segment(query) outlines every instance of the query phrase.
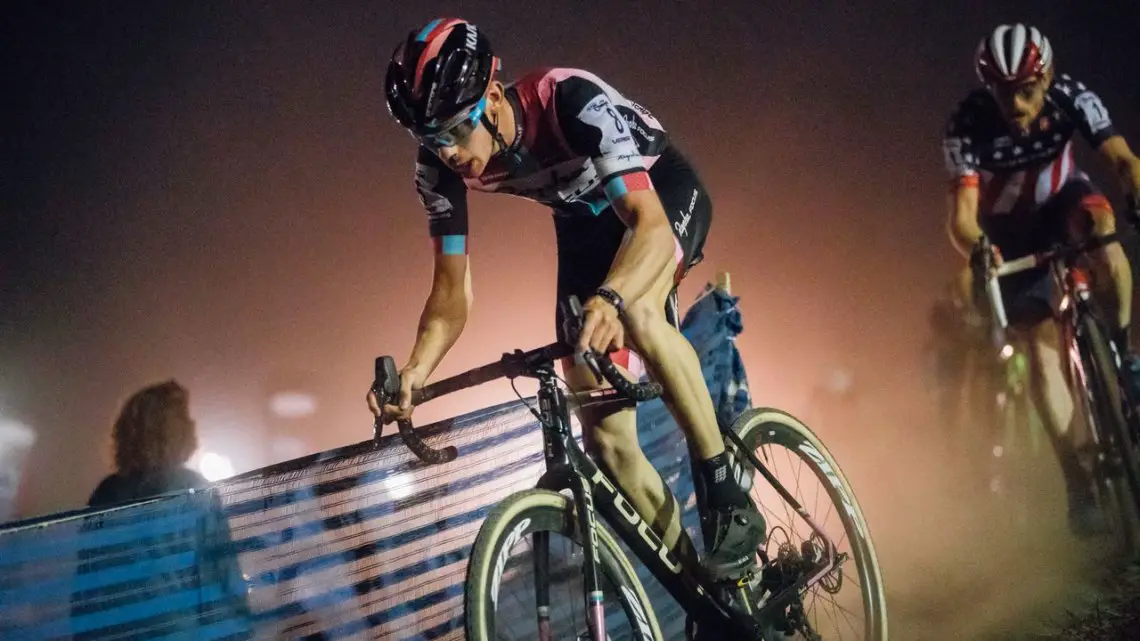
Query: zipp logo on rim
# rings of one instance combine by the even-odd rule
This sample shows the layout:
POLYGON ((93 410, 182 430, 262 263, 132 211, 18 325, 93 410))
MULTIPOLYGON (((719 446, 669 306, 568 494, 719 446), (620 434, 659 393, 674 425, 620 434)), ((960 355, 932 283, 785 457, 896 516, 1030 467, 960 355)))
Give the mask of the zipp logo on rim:
POLYGON ((645 641, 655 641, 645 613, 640 602, 627 586, 621 584, 621 590, 624 595, 627 602, 633 610, 641 637, 645 641))
POLYGON ((864 539, 868 538, 866 528, 844 486, 833 469, 816 448, 809 443, 803 443, 798 447, 817 465, 827 478, 840 497, 844 510, 853 522, 860 537, 864 539))
POLYGON ((531 523, 531 518, 523 518, 511 531, 506 538, 497 556, 495 565, 493 571, 491 587, 491 599, 493 604, 497 607, 497 599, 502 575, 505 569, 505 565, 512 549, 517 542, 522 538, 523 534, 531 523))

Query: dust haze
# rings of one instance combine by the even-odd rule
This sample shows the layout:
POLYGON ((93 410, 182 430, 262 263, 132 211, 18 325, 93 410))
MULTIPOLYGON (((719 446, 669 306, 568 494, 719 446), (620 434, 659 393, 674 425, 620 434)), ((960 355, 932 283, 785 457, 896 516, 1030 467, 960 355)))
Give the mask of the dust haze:
MULTIPOLYGON (((930 395, 927 312, 957 263, 943 232, 944 178, 938 140, 945 118, 973 84, 970 56, 979 37, 999 21, 1032 20, 1052 38, 1059 65, 1098 90, 1124 134, 1136 143, 1140 120, 1135 36, 1106 30, 1137 19, 1084 3, 884 3, 881 9, 725 3, 717 12, 684 3, 659 14, 617 1, 589 10, 572 5, 346 2, 320 6, 287 1, 269 5, 181 4, 136 10, 86 7, 61 17, 31 7, 17 14, 14 117, 11 138, 15 197, 0 226, 0 416, 31 426, 37 435, 18 494, 21 517, 77 507, 108 469, 107 433, 123 398, 145 384, 173 376, 189 388, 204 451, 226 454, 239 472, 298 455, 364 440, 372 434, 364 397, 375 355, 406 359, 431 274, 426 222, 412 188, 413 141, 388 119, 380 83, 388 54, 405 31, 438 12, 463 16, 482 26, 501 54, 507 77, 543 64, 589 68, 655 113, 704 178, 716 209, 706 256, 680 290, 687 302, 719 271, 730 271, 745 319, 742 349, 755 403, 788 409, 815 427, 848 474, 866 513, 885 574, 895 639, 998 639, 1033 626, 1090 592, 1090 554, 1065 533, 1059 474, 1050 457, 1043 457, 1031 528, 987 512, 963 489, 971 473, 947 462, 947 432, 930 395), (266 409, 273 392, 298 387, 318 402, 313 416, 286 422, 266 409)), ((541 345, 553 338, 553 233, 548 212, 520 200, 473 195, 471 201, 474 310, 464 336, 436 374, 441 377, 494 359, 504 350, 541 345)), ((476 389, 416 414, 423 423, 513 398, 508 385, 476 389)), ((1119 193, 1087 153, 1083 164, 1118 203, 1119 193)))

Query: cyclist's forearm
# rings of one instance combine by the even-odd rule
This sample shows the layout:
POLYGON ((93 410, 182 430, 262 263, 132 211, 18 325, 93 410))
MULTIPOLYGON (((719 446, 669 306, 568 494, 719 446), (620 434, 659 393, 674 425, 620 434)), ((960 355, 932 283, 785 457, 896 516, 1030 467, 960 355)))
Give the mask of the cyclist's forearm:
POLYGON ((618 252, 604 283, 619 293, 628 305, 647 294, 660 273, 673 260, 676 249, 674 237, 667 218, 662 211, 662 216, 650 217, 649 222, 643 219, 632 226, 632 232, 618 252))
POLYGON ((433 291, 426 302, 420 318, 415 345, 405 367, 418 369, 427 377, 436 369, 443 358, 459 338, 465 326, 470 302, 469 295, 433 291))
POLYGON ((974 245, 983 234, 978 221, 978 201, 976 188, 957 188, 951 192, 948 199, 949 209, 948 230, 952 244, 958 252, 965 257, 969 257, 970 252, 974 245))

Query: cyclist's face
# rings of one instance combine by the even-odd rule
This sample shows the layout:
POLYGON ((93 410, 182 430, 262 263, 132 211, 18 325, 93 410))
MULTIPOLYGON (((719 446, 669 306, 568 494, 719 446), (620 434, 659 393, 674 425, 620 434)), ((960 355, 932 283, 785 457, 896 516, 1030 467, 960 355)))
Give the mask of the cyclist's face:
POLYGON ((1033 80, 1013 85, 1000 85, 996 84, 989 87, 1007 121, 1022 133, 1028 132, 1033 122, 1041 112, 1044 106, 1045 96, 1052 82, 1053 74, 1051 68, 1033 80))
MULTIPOLYGON (((493 152, 493 138, 481 120, 475 121, 468 121, 453 129, 448 136, 439 138, 433 146, 429 140, 423 143, 452 169, 465 178, 476 178, 482 174, 493 152)), ((502 85, 496 82, 489 88, 485 116, 493 122, 499 122, 498 111, 504 105, 502 85)))

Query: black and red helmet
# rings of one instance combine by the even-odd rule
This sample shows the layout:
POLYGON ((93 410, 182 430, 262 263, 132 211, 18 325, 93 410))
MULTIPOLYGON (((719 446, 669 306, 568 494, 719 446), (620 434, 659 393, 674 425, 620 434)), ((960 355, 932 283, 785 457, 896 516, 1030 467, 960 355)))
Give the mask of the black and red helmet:
POLYGON ((399 123, 418 135, 428 135, 445 130, 467 117, 478 107, 481 115, 483 100, 499 65, 489 41, 475 25, 461 19, 438 18, 411 33, 394 51, 385 78, 386 101, 390 112, 399 123))
POLYGON ((1049 41, 1037 28, 1020 24, 1001 25, 979 43, 975 57, 975 70, 980 80, 987 85, 1004 84, 1014 84, 1031 80, 1049 69, 1053 61, 1053 53, 1049 41))

